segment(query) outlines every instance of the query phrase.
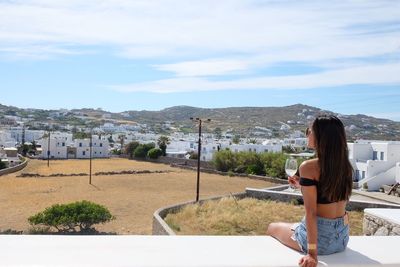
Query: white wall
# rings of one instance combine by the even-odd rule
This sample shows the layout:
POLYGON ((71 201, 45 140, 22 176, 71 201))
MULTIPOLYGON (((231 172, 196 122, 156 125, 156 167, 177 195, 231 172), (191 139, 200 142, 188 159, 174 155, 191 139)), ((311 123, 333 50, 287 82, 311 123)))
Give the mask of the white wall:
POLYGON ((76 147, 76 158, 87 159, 91 157, 94 158, 104 158, 109 157, 109 143, 107 139, 108 135, 101 138, 100 139, 98 135, 93 135, 92 140, 92 154, 90 157, 90 140, 89 138, 83 139, 75 139, 74 142, 74 147, 76 147))
POLYGON ((386 141, 370 141, 364 140, 358 143, 348 143, 349 151, 349 158, 355 171, 359 173, 358 180, 360 186, 367 181, 369 190, 377 190, 383 184, 389 184, 394 183, 396 179, 400 179, 400 170, 397 170, 397 165, 400 160, 400 142, 386 141), (362 173, 365 172, 365 176, 363 180, 362 173))
POLYGON ((11 133, 8 131, 0 131, 0 146, 5 147, 15 147, 16 141, 15 139, 11 137, 11 133))
POLYGON ((54 137, 50 136, 50 147, 49 149, 48 143, 49 139, 47 138, 43 138, 41 142, 42 144, 42 153, 41 157, 45 160, 48 156, 48 151, 50 151, 50 158, 60 159, 64 159, 67 158, 67 145, 66 138, 62 138, 54 137))

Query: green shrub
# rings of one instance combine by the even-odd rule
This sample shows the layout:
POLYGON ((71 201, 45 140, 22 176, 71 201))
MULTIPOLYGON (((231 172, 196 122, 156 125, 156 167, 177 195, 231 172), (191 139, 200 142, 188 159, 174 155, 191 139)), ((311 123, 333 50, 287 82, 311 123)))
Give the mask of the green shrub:
POLYGON ((237 161, 240 167, 241 166, 245 166, 245 172, 248 174, 265 175, 264 166, 263 162, 261 160, 260 154, 259 154, 255 152, 240 152, 238 153, 237 154, 237 161))
POLYGON ((1 161, 0 162, 0 169, 4 169, 7 168, 7 164, 5 162, 1 161))
POLYGON ((194 160, 198 159, 198 153, 197 153, 193 151, 192 151, 190 152, 189 153, 189 159, 194 159, 194 160))
MULTIPOLYGON (((261 175, 265 175, 278 178, 285 179, 287 178, 284 167, 285 166, 285 162, 288 157, 288 155, 281 153, 266 152, 262 153, 249 152, 245 151, 239 152, 234 153, 229 150, 222 150, 215 153, 213 157, 213 164, 217 170, 226 172, 228 171, 232 171, 236 173, 243 173, 261 175)), ((305 159, 298 159, 299 165, 305 159)))
POLYGON ((157 148, 153 148, 149 150, 147 154, 148 157, 152 159, 156 159, 161 156, 163 155, 163 151, 161 149, 157 148))
POLYGON ((136 149, 134 151, 133 156, 137 158, 146 158, 147 154, 150 149, 155 148, 155 144, 153 143, 148 143, 146 144, 142 144, 138 145, 136 149))
POLYGON ((133 155, 136 148, 140 145, 139 142, 135 141, 133 141, 129 143, 125 146, 125 153, 127 156, 128 154, 130 158, 133 158, 133 155))
POLYGON ((106 207, 89 201, 85 200, 67 204, 56 204, 28 218, 29 223, 32 225, 42 225, 56 228, 60 232, 76 232, 76 228, 79 227, 80 231, 89 230, 95 224, 107 222, 114 219, 114 218, 106 207))
POLYGON ((234 170, 234 169, 237 165, 236 154, 229 150, 221 150, 213 154, 213 163, 216 169, 220 171, 226 172, 230 170, 234 170))

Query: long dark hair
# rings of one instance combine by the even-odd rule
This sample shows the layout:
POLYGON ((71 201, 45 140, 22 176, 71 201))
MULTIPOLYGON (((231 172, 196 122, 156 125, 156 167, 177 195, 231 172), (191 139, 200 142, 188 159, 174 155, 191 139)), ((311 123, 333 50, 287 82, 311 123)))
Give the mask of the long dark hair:
POLYGON ((336 116, 330 115, 319 115, 314 121, 312 127, 315 139, 317 158, 318 156, 320 170, 319 189, 322 195, 326 197, 329 201, 335 202, 343 200, 348 200, 351 194, 352 188, 352 174, 353 170, 348 157, 348 150, 344 126, 342 122, 336 116))

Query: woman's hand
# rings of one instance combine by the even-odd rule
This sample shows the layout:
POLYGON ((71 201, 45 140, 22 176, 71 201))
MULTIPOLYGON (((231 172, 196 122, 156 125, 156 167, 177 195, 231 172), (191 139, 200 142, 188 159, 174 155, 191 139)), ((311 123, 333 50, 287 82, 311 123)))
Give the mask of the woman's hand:
POLYGON ((300 184, 299 183, 300 177, 296 175, 292 175, 294 176, 289 176, 288 179, 288 183, 292 186, 296 188, 300 188, 300 184))
POLYGON ((316 267, 318 263, 317 256, 313 256, 309 254, 306 254, 308 255, 302 257, 299 261, 299 266, 304 267, 316 267))

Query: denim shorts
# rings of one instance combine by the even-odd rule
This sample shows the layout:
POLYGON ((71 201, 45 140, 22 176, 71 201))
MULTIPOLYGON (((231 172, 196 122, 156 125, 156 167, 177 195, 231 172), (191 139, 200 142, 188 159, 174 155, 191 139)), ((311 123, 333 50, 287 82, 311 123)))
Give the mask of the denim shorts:
MULTIPOLYGON (((321 217, 317 217, 318 236, 317 239, 318 244, 317 247, 318 251, 318 255, 326 255, 338 252, 345 250, 349 240, 349 234, 348 215, 346 214, 345 216, 338 218, 334 219, 330 219, 321 217)), ((304 253, 307 253, 307 232, 305 218, 303 218, 301 222, 297 224, 295 224, 293 228, 294 232, 291 238, 296 241, 299 245, 301 249, 304 253)))

